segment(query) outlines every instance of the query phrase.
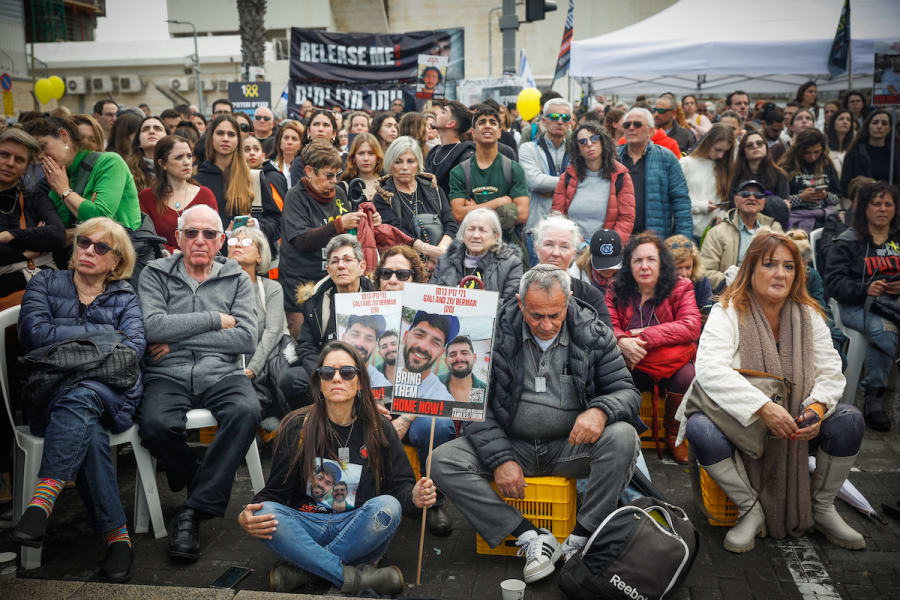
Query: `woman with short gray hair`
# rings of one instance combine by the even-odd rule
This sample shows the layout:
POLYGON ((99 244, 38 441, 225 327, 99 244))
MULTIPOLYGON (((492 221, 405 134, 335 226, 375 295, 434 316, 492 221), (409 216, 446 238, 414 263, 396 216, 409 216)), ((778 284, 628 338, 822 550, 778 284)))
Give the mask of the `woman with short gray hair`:
MULTIPOLYGON (((500 292, 500 303, 517 294, 519 282, 523 273, 523 266, 518 254, 512 247, 503 243, 500 223, 495 211, 490 209, 478 208, 468 213, 460 226, 457 239, 439 260, 430 281, 433 284, 455 287, 460 285, 464 278, 474 277, 483 284, 483 289, 500 292)), ((464 287, 477 287, 476 280, 469 280, 464 287)))

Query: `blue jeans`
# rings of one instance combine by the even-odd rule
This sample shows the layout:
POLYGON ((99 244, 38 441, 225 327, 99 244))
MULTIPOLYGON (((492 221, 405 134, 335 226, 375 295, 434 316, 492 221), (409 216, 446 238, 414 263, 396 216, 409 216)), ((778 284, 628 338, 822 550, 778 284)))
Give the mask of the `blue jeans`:
MULTIPOLYGON (((421 473, 413 475, 418 477, 425 476, 426 472, 431 423, 431 418, 420 416, 409 426, 407 437, 410 444, 417 448, 421 473)), ((433 449, 456 438, 456 430, 452 419, 446 418, 436 418, 433 449)), ((435 506, 441 506, 445 496, 438 490, 436 496, 435 506)))
POLYGON ((392 496, 383 495, 371 499, 355 510, 343 513, 323 513, 301 512, 276 502, 266 501, 256 515, 273 514, 278 523, 271 540, 264 540, 265 545, 281 558, 305 570, 330 581, 339 589, 343 586, 343 566, 376 562, 385 552, 400 523, 402 516, 400 502, 392 496))
POLYGON ((111 458, 108 433, 101 424, 104 408, 99 395, 89 388, 76 386, 59 398, 50 411, 48 423, 43 433, 44 447, 38 477, 51 478, 63 481, 76 481, 77 487, 89 515, 98 530, 105 533, 121 527, 127 521, 120 500, 115 470, 111 458))
POLYGON ((863 305, 851 306, 841 304, 840 309, 841 319, 846 326, 857 331, 864 333, 867 338, 866 354, 864 360, 864 376, 860 382, 860 386, 865 390, 872 390, 886 387, 891 368, 897 355, 898 347, 898 332, 896 326, 891 322, 871 313, 864 314, 863 305))
MULTIPOLYGON (((831 456, 840 457, 855 456, 859 451, 865 429, 864 419, 860 410, 849 404, 839 403, 832 414, 822 423, 817 437, 809 441, 809 452, 814 453, 818 447, 831 456)), ((686 436, 694 450, 701 465, 709 466, 731 457, 734 452, 734 446, 715 424, 704 413, 695 413, 689 417, 686 427, 686 436)))

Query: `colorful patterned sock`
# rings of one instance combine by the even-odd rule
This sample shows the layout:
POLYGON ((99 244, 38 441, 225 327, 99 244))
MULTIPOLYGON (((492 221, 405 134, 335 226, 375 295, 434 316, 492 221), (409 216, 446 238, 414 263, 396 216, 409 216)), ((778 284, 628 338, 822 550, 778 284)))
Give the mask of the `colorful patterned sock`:
POLYGON ((105 536, 107 547, 117 542, 126 542, 130 547, 132 544, 128 532, 126 524, 121 525, 123 526, 106 533, 105 536))
POLYGON ((48 517, 52 512, 54 504, 66 481, 56 479, 46 478, 40 478, 28 507, 35 506, 44 511, 48 517))

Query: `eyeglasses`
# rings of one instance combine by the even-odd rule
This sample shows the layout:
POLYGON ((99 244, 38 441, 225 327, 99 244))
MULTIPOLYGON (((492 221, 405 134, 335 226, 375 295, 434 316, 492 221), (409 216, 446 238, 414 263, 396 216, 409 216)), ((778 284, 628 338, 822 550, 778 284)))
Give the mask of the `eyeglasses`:
POLYGON ((591 144, 599 143, 600 139, 600 134, 593 134, 587 137, 583 138, 576 139, 578 143, 583 146, 587 146, 591 144))
MULTIPOLYGON (((323 175, 327 181, 331 181, 335 180, 341 176, 344 170, 339 170, 333 173, 324 173, 323 175)), ((316 174, 319 175, 319 170, 315 170, 316 174)))
POLYGON ((342 380, 345 381, 349 381, 357 377, 359 370, 356 366, 343 366, 338 369, 328 366, 323 366, 316 369, 320 379, 324 381, 333 381, 335 375, 339 373, 342 380))
POLYGON ((666 108, 656 107, 652 109, 653 112, 657 114, 663 114, 671 111, 675 109, 671 108, 666 108))
POLYGON ((241 123, 239 126, 241 132, 246 133, 250 132, 252 129, 250 125, 246 123, 241 123))
POLYGON ((380 268, 378 274, 380 279, 385 281, 390 280, 392 276, 396 276, 399 281, 408 281, 413 277, 414 271, 410 269, 400 269, 396 270, 385 268, 380 268))
POLYGON ((557 121, 568 122, 572 119, 571 115, 567 114, 558 113, 554 112, 546 115, 547 118, 553 121, 557 121))
POLYGON ((202 232, 203 238, 210 241, 218 238, 221 233, 219 230, 207 229, 187 228, 182 230, 182 233, 186 239, 195 239, 202 232))
POLYGON ((623 128, 627 130, 628 129, 639 129, 643 127, 644 123, 637 121, 628 121, 623 123, 623 128))
POLYGON ((684 249, 689 250, 693 250, 694 246, 692 242, 679 242, 675 241, 677 242, 672 242, 668 244, 668 245, 671 250, 684 249))
POLYGON ((254 244, 253 240, 249 238, 237 238, 231 237, 233 238, 229 238, 227 243, 229 247, 233 247, 239 245, 239 244, 243 247, 249 247, 254 244))
POLYGON ((756 148, 765 147, 766 147, 766 143, 762 141, 757 141, 759 142, 749 142, 746 144, 746 148, 751 150, 756 148))
POLYGON ((758 192, 740 191, 740 196, 743 198, 747 198, 752 197, 756 199, 762 199, 765 197, 765 193, 758 192))
POLYGON ((329 267, 336 267, 342 263, 346 265, 351 265, 359 261, 355 257, 349 256, 344 256, 346 257, 335 258, 329 261, 328 264, 329 267))
POLYGON ((92 245, 96 254, 100 256, 105 255, 113 249, 109 244, 102 242, 95 242, 88 237, 80 235, 76 237, 76 245, 83 250, 88 250, 92 245))
POLYGON ((271 117, 267 116, 260 115, 256 115, 255 114, 254 119, 258 121, 263 121, 267 122, 271 120, 271 117))

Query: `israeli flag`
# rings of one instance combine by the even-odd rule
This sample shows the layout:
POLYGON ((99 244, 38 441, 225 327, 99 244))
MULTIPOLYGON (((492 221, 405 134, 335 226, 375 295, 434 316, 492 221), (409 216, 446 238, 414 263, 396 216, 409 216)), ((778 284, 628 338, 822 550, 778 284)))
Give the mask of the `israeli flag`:
POLYGON ((520 49, 520 59, 517 74, 524 82, 527 87, 536 87, 532 72, 525 53, 525 49, 520 49))

